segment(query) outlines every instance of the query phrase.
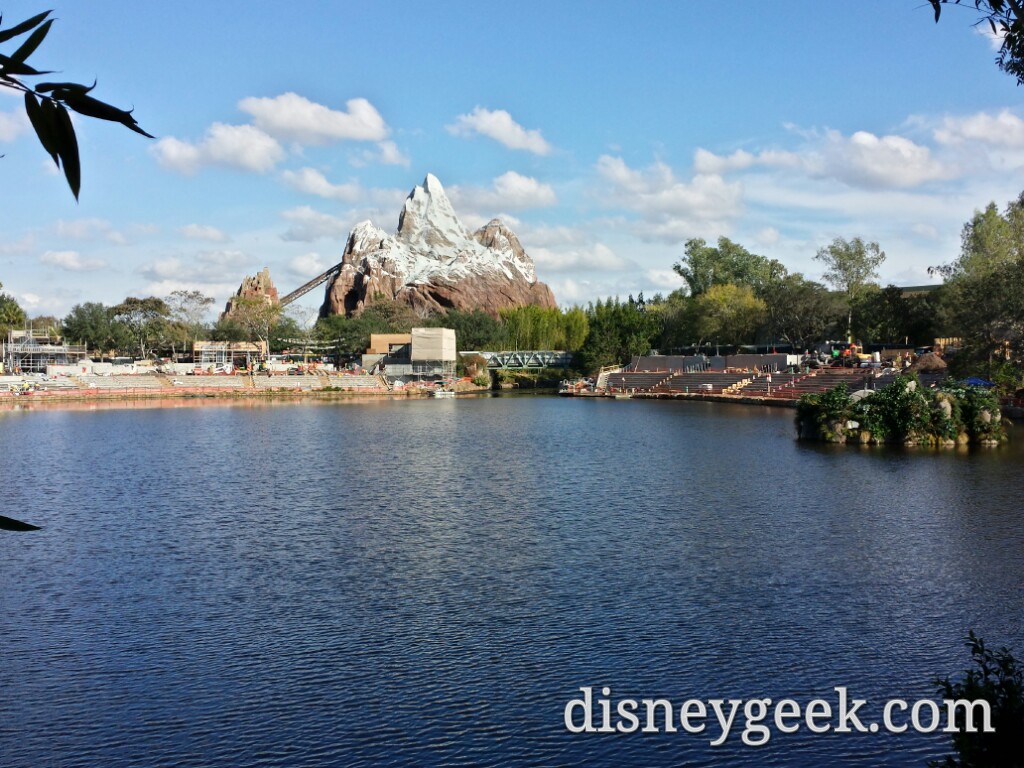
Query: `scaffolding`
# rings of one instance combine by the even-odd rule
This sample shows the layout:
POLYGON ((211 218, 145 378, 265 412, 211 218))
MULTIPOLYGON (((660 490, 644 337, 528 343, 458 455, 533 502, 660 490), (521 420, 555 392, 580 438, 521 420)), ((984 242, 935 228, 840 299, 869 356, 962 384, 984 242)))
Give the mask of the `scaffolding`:
POLYGON ((87 345, 68 345, 62 337, 31 330, 17 330, 11 329, 2 345, 3 372, 15 374, 30 373, 45 373, 49 365, 77 365, 88 358, 87 345))
POLYGON ((196 341, 193 348, 193 357, 195 366, 203 369, 220 367, 247 368, 253 367, 254 363, 265 360, 267 355, 267 346, 265 342, 230 342, 196 341))

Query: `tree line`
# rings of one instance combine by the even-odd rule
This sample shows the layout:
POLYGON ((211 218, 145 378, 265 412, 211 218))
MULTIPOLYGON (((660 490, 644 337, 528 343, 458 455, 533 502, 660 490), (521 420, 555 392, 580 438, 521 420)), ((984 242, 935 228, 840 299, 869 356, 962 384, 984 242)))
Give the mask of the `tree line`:
MULTIPOLYGON (((1024 334, 1024 193, 1001 210, 992 202, 963 226, 960 256, 951 263, 933 266, 932 272, 944 278, 942 284, 918 291, 878 284, 878 269, 887 257, 876 241, 837 238, 815 254, 824 274, 821 282, 788 271, 784 265, 721 236, 714 245, 702 239, 689 239, 674 267, 685 285, 666 295, 609 298, 565 309, 528 306, 502 310, 497 318, 481 310, 453 310, 443 315, 424 315, 405 304, 380 297, 357 316, 304 317, 258 298, 236 298, 233 312, 212 323, 207 319, 215 300, 197 291, 176 291, 166 297, 129 297, 113 307, 91 302, 75 305, 65 318, 37 317, 30 321, 36 331, 49 332, 98 351, 139 357, 170 356, 189 350, 196 339, 267 342, 273 352, 311 344, 345 361, 366 350, 372 333, 407 333, 414 325, 454 327, 460 351, 552 349, 575 352, 575 367, 585 373, 655 349, 665 353, 698 350, 728 351, 744 344, 789 345, 797 352, 811 349, 823 339, 851 339, 866 345, 910 347, 931 345, 935 338, 961 339, 956 365, 1011 385, 1024 383, 1019 345, 1024 334)), ((30 322, 20 305, 0 288, 0 333, 30 322)))

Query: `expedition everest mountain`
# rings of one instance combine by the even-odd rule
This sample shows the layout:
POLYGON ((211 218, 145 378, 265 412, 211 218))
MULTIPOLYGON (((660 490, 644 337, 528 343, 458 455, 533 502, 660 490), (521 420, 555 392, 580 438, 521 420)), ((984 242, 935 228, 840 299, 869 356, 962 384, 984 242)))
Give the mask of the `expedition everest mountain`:
POLYGON ((555 299, 549 287, 537 280, 535 267, 516 236, 500 220, 494 219, 471 235, 458 219, 438 179, 429 173, 421 186, 416 186, 405 201, 395 235, 389 235, 367 220, 357 224, 349 235, 339 270, 328 287, 320 315, 352 314, 382 298, 405 302, 417 309, 444 312, 450 309, 471 310, 478 308, 496 316, 501 308, 528 305, 556 307, 555 299))

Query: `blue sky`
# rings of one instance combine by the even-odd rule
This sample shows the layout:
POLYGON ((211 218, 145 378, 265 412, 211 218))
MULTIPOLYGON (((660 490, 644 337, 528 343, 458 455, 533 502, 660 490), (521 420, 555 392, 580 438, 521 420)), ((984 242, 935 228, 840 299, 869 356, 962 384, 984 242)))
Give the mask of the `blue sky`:
MULTIPOLYGON (((26 124, 17 95, 0 92, 0 174, 6 191, 0 217, 0 280, 31 314, 65 314, 74 304, 198 288, 223 302, 245 277, 267 265, 282 295, 338 261, 351 226, 366 218, 393 232, 404 196, 429 173, 439 176, 463 221, 473 228, 498 215, 514 230, 562 305, 612 295, 667 293, 681 283, 671 271, 686 239, 728 237, 815 279, 821 275, 813 254, 836 236, 876 239, 888 255, 881 281, 907 285, 930 282, 926 268, 957 257, 962 224, 991 200, 1002 206, 1024 189, 1024 92, 992 63, 996 51, 968 8, 950 7, 937 26, 925 0, 710 2, 301 2, 273 5, 231 1, 158 3, 98 1, 57 4, 55 26, 30 63, 83 83, 98 79, 97 97, 134 110, 153 142, 113 124, 77 120, 84 172, 81 199, 77 205, 26 124)), ((0 5, 6 27, 46 7, 21 1, 0 5)), ((323 300, 318 290, 304 300, 300 316, 323 300)))

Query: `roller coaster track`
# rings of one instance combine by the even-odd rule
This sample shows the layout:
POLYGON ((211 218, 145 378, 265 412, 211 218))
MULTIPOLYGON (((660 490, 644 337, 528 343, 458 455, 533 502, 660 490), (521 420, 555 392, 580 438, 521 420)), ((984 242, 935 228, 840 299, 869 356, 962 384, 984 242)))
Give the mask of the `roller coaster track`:
POLYGON ((317 287, 334 277, 341 271, 342 263, 338 263, 319 275, 280 299, 279 303, 281 307, 286 306, 305 295, 317 287))

